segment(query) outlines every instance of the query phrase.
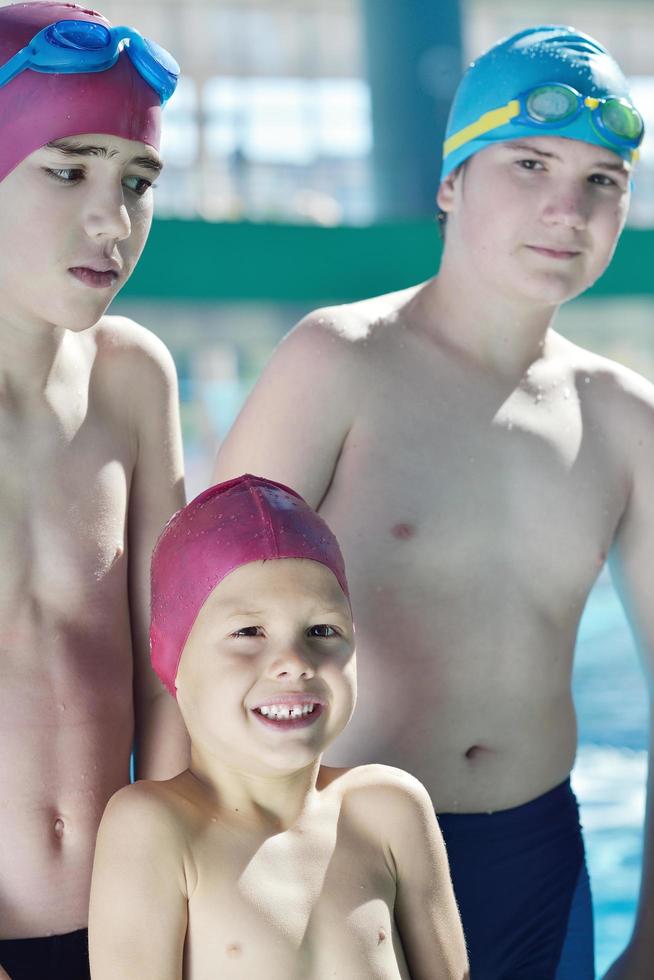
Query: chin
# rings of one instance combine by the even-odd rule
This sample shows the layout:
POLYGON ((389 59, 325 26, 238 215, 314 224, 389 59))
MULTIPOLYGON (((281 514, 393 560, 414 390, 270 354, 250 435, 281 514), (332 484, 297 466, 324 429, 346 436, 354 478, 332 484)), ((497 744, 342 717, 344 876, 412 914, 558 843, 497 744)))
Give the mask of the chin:
POLYGON ((108 301, 99 303, 80 304, 79 300, 66 304, 64 308, 56 311, 55 315, 50 314, 49 318, 54 325, 74 333, 81 333, 95 326, 104 315, 112 300, 113 295, 108 301))
POLYGON ((535 303, 551 306, 558 306, 574 298, 584 292, 591 284, 590 282, 575 280, 567 278, 548 277, 539 281, 530 280, 523 283, 522 295, 535 303))

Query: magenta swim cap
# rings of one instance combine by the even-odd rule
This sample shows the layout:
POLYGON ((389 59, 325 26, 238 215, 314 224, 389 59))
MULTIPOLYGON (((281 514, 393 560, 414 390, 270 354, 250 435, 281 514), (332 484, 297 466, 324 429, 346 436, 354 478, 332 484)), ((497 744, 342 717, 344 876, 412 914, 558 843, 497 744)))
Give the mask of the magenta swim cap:
POLYGON ((161 534, 153 553, 151 573, 152 598, 151 607, 150 650, 154 669, 172 695, 176 696, 175 680, 183 649, 200 609, 217 585, 231 572, 242 565, 265 559, 303 558, 319 562, 331 570, 349 602, 349 593, 342 556, 337 540, 327 525, 295 491, 279 483, 247 474, 207 489, 172 517, 161 534))
MULTIPOLYGON (((160 98, 133 67, 124 50, 114 66, 107 70, 93 73, 53 74, 26 69, 0 88, 0 181, 28 155, 53 140, 89 133, 107 134, 145 143, 159 150, 161 119, 160 98)), ((4 64, 30 41, 43 28, 60 20, 84 20, 112 26, 100 13, 73 4, 38 1, 29 3, 18 3, 0 7, 0 64, 4 64)))

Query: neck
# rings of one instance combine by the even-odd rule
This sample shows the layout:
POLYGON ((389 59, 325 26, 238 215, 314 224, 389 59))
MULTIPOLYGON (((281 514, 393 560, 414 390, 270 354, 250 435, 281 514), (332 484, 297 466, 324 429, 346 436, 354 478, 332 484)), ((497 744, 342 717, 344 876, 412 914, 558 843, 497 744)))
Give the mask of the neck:
POLYGON ((21 397, 42 393, 46 390, 64 345, 66 330, 42 323, 23 322, 18 318, 10 320, 0 315, 0 390, 21 397))
POLYGON ((212 802, 222 812, 238 813, 239 817, 265 827, 279 830, 293 825, 304 813, 314 797, 320 764, 319 757, 305 768, 289 772, 272 772, 252 773, 227 764, 223 759, 207 754, 193 745, 191 755, 190 772, 202 786, 212 802))
POLYGON ((501 375, 521 377, 529 366, 542 355, 545 338, 559 307, 552 305, 540 305, 514 294, 509 295, 498 288, 489 288, 488 283, 471 281, 471 270, 450 257, 445 251, 438 276, 428 282, 411 302, 419 306, 418 319, 426 324, 449 348, 478 363, 481 368, 491 370, 501 375))

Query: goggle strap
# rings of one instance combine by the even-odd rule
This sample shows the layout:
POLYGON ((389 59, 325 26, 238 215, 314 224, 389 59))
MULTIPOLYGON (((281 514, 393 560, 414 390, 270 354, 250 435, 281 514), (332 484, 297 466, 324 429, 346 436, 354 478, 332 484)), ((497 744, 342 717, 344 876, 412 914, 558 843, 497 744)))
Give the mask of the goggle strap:
POLYGON ((31 52, 31 46, 28 45, 19 51, 4 65, 0 69, 0 87, 10 81, 24 69, 29 63, 31 52))
POLYGON ((520 113, 520 102, 515 98, 502 107, 486 112, 477 120, 450 136, 444 143, 443 152, 445 157, 465 143, 507 123, 520 113))

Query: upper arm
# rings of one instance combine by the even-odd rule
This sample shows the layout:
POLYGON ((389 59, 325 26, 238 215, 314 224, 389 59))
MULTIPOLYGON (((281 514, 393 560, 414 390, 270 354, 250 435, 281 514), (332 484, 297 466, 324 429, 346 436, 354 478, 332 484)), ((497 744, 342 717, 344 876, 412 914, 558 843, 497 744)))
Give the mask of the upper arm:
POLYGON ((122 345, 121 389, 116 396, 123 400, 128 413, 135 454, 130 486, 127 524, 129 601, 133 656, 136 746, 135 761, 137 778, 166 778, 175 775, 188 764, 187 736, 176 704, 166 691, 152 668, 149 653, 150 591, 150 567, 152 552, 158 537, 169 519, 184 503, 183 459, 176 373, 172 357, 162 342, 147 330, 124 320, 119 335, 122 345))
POLYGON ((159 801, 137 784, 120 791, 109 803, 99 829, 94 860, 89 919, 89 945, 93 980, 143 980, 182 980, 184 943, 187 925, 187 905, 182 850, 178 834, 169 814, 165 813, 159 801))
POLYGON ((176 371, 171 356, 163 344, 151 334, 143 330, 141 342, 134 347, 128 374, 132 390, 128 393, 131 409, 131 423, 136 443, 136 456, 131 480, 128 521, 128 537, 130 553, 130 594, 132 618, 136 619, 137 631, 147 632, 149 620, 150 562, 154 545, 166 522, 184 503, 183 460, 176 371))
POLYGON ((654 394, 646 401, 640 401, 623 419, 623 440, 628 449, 630 465, 630 489, 627 503, 616 532, 611 555, 611 568, 613 578, 633 630, 642 659, 651 683, 654 687, 654 604, 651 585, 654 580, 654 394))
POLYGON ((248 472, 284 483, 297 491, 315 508, 319 506, 328 488, 354 415, 353 344, 338 333, 332 325, 322 326, 323 318, 314 313, 295 328, 278 346, 219 451, 214 474, 216 483, 248 472))
POLYGON ((460 980, 468 976, 468 964, 463 932, 451 882, 445 848, 429 795, 422 785, 412 777, 404 776, 403 785, 394 791, 395 802, 385 810, 390 823, 389 830, 392 852, 397 874, 397 889, 395 913, 412 980, 432 980, 436 976, 449 980, 460 980))

